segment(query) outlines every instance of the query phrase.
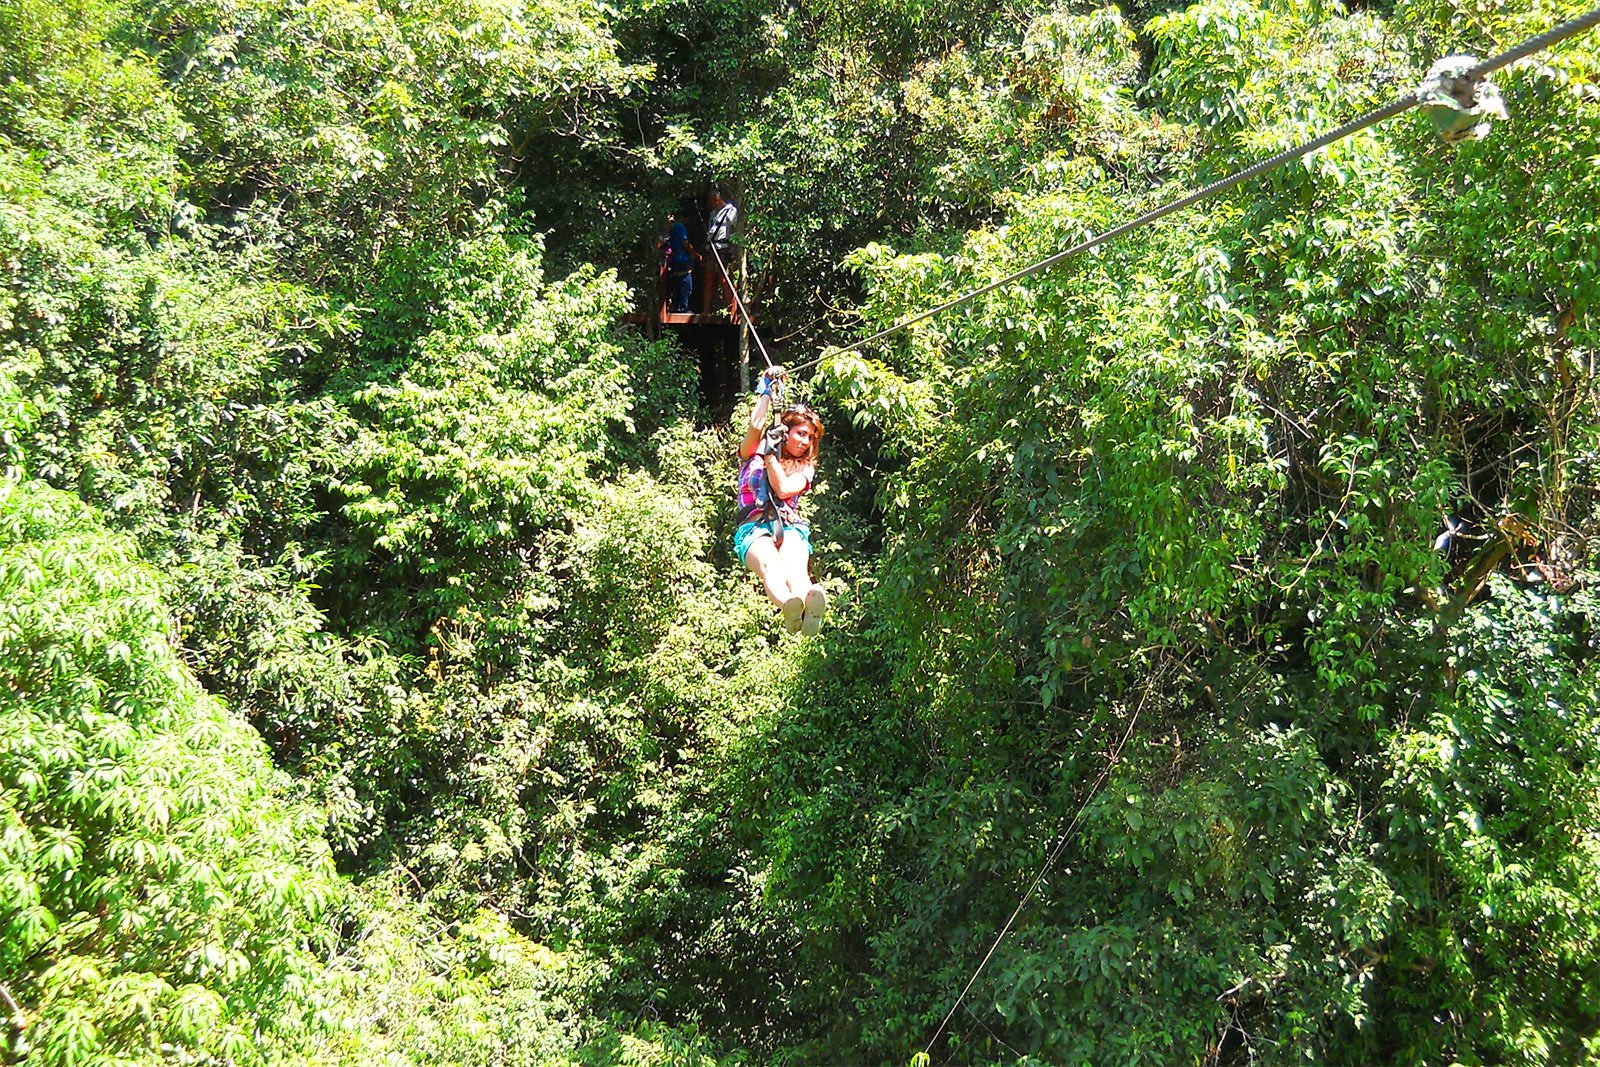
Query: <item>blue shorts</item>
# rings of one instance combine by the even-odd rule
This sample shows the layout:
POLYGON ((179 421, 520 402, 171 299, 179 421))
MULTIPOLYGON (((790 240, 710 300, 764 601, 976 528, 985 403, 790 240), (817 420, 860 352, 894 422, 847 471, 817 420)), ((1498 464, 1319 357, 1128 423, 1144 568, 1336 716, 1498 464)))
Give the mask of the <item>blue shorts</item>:
MULTIPOLYGON (((771 523, 745 522, 737 528, 734 535, 734 547, 735 553, 741 564, 745 564, 745 558, 751 544, 758 537, 773 538, 771 523)), ((784 526, 784 538, 799 537, 809 554, 811 550, 809 523, 791 524, 787 522, 784 526)))

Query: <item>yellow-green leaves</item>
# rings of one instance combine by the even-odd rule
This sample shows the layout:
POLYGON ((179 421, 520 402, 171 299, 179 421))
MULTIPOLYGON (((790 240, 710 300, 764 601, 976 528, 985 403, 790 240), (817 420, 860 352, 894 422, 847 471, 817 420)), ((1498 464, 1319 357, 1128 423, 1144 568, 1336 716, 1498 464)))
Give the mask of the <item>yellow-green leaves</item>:
POLYGON ((196 1055, 260 1057, 238 1034, 302 1032, 310 1017, 302 977, 311 972, 310 934, 332 900, 333 873, 315 833, 278 794, 264 746, 247 725, 200 692, 171 647, 153 576, 82 505, 36 482, 0 482, 0 812, 0 882, 7 905, 0 912, 0 975, 30 1022, 25 1037, 42 1063, 74 1064, 102 1056, 132 1056, 164 1043, 196 1055))

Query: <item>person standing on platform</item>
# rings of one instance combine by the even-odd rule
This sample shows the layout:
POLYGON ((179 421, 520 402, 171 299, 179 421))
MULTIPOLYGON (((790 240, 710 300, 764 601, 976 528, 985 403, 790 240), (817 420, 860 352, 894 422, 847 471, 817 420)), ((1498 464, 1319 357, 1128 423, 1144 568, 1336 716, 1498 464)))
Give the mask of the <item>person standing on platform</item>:
POLYGON ((668 310, 672 313, 688 313, 691 309, 694 261, 702 257, 689 241, 687 228, 679 216, 673 215, 668 217, 669 227, 661 243, 661 249, 668 276, 668 310))
POLYGON ((706 279, 703 308, 704 313, 710 314, 716 307, 726 307, 731 315, 735 312, 732 284, 728 274, 732 269, 733 247, 732 240, 738 221, 738 207, 727 199, 722 188, 715 185, 708 195, 709 218, 706 233, 708 252, 706 258, 706 279))

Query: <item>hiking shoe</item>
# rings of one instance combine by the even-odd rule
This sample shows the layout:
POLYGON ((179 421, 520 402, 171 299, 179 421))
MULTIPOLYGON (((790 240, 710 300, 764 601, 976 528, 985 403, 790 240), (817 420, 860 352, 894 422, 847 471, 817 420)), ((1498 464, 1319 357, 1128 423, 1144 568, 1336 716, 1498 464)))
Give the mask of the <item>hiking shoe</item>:
POLYGON ((783 626, 787 632, 795 632, 801 629, 805 607, 805 602, 801 597, 795 596, 788 599, 781 607, 783 626))
POLYGON ((801 624, 802 632, 809 636, 815 635, 820 629, 822 620, 826 613, 828 604, 826 592, 819 585, 813 585, 807 592, 804 602, 804 612, 801 624))

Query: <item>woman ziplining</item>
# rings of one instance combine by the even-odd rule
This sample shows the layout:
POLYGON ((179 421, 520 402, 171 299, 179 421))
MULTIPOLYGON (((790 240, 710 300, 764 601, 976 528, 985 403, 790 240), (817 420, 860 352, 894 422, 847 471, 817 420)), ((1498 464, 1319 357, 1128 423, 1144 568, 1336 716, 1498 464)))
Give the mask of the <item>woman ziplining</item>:
MULTIPOLYGON (((828 607, 826 592, 809 577, 810 525, 801 516, 798 499, 811 488, 815 477, 815 464, 824 430, 821 419, 802 404, 783 408, 775 425, 767 424, 789 374, 772 361, 727 270, 727 264, 715 230, 708 228, 708 247, 741 325, 748 330, 767 366, 760 379, 757 396, 739 452, 740 469, 736 487, 739 522, 734 535, 734 551, 740 562, 759 575, 767 595, 779 608, 784 629, 816 635, 828 607)), ((718 188, 710 199, 722 237, 729 236, 737 212, 718 188)), ((669 235, 668 247, 677 248, 669 235)))
MULTIPOLYGON (((740 453, 739 503, 743 514, 735 535, 735 550, 741 561, 762 578, 767 595, 780 606, 785 629, 816 633, 826 608, 826 595, 809 577, 809 525, 799 521, 798 499, 812 484, 815 458, 822 431, 821 421, 800 405, 784 410, 780 426, 765 427, 775 392, 789 374, 772 363, 758 334, 750 330, 767 365, 740 453), (785 548, 785 528, 795 531, 785 548)), ((1488 118, 1505 114, 1496 90, 1486 74, 1600 24, 1599 7, 1483 62, 1462 55, 1437 62, 1420 89, 1305 143, 1264 160, 1007 275, 898 322, 856 343, 858 347, 879 341, 914 324, 943 313, 1232 188, 1244 182, 1420 105, 1448 140, 1482 136, 1488 129, 1488 118)), ((730 293, 735 308, 743 312, 743 303, 736 289, 730 293)), ((796 370, 825 361, 834 348, 796 370)))
POLYGON ((741 464, 736 493, 741 518, 733 539, 737 558, 761 578, 767 596, 779 607, 784 629, 816 635, 827 609, 826 592, 809 577, 810 526, 801 516, 798 499, 811 488, 815 475, 815 464, 824 430, 818 415, 799 403, 783 409, 776 424, 769 428, 767 420, 787 375, 781 367, 769 366, 763 374, 739 453, 741 464))

